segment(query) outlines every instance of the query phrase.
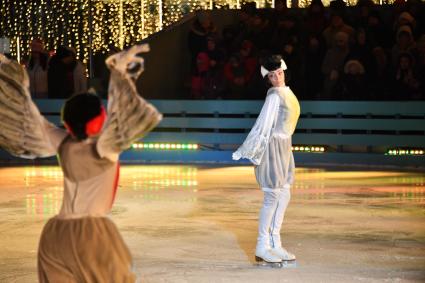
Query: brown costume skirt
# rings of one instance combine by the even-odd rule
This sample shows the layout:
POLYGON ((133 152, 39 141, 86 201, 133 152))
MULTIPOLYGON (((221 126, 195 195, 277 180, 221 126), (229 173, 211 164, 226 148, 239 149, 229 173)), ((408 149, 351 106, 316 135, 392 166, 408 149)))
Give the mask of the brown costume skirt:
POLYGON ((49 282, 54 283, 58 282, 62 283, 75 282, 109 282, 120 283, 135 282, 135 275, 131 272, 132 262, 130 253, 115 225, 111 220, 105 217, 87 217, 72 219, 60 219, 55 217, 50 219, 44 228, 41 236, 38 253, 38 267, 39 281, 42 283, 49 282))

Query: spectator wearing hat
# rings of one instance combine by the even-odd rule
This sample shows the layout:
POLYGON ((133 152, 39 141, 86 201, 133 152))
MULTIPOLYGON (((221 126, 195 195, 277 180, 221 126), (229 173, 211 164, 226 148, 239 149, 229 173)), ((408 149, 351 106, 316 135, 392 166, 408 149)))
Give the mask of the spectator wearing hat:
POLYGON ((399 27, 396 37, 396 42, 391 51, 391 57, 393 66, 397 66, 400 54, 402 53, 409 52, 409 53, 414 52, 414 49, 416 45, 415 42, 410 26, 406 25, 402 25, 404 26, 399 27))
POLYGON ((28 64, 27 65, 27 70, 29 78, 30 84, 30 93, 33 98, 48 98, 48 61, 49 57, 44 47, 43 41, 40 39, 33 39, 30 45, 31 52, 28 64))
POLYGON ((337 85, 333 90, 333 98, 341 100, 367 100, 371 99, 369 94, 369 90, 367 86, 365 74, 365 69, 361 62, 357 60, 348 60, 344 66, 343 73, 338 81, 337 85))
POLYGON ((414 17, 408 12, 404 11, 398 17, 394 24, 394 31, 398 32, 399 28, 403 26, 409 26, 413 35, 415 34, 416 28, 416 21, 414 17))

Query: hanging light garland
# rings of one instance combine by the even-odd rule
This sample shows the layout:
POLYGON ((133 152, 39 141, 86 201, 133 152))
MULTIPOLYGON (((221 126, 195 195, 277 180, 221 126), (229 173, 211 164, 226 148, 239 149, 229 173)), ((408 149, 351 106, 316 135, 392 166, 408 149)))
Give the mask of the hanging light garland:
MULTIPOLYGON (((2 0, 0 7, 0 37, 9 37, 11 55, 17 57, 19 48, 19 55, 25 59, 29 54, 30 42, 35 38, 44 39, 46 50, 54 50, 60 45, 71 46, 76 49, 79 59, 87 63, 89 52, 89 36, 90 32, 89 17, 89 0, 2 0)), ((92 49, 93 53, 106 52, 110 44, 120 48, 133 44, 174 23, 189 13, 201 9, 228 8, 235 9, 252 0, 91 0, 92 49)), ((273 0, 255 0, 258 8, 273 7, 273 0)), ((300 7, 307 7, 312 0, 299 0, 300 7)), ((354 5, 357 0, 344 0, 350 5, 354 5)), ((324 5, 329 5, 330 0, 323 0, 324 5)), ((373 0, 377 5, 382 0, 373 0)))

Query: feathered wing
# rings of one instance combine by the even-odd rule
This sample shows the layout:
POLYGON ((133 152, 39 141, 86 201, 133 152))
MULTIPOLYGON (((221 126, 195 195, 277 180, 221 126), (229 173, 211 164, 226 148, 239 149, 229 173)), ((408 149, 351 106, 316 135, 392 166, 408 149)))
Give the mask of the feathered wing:
POLYGON ((156 126, 161 120, 162 116, 155 107, 139 96, 134 82, 143 71, 143 58, 136 56, 139 53, 149 51, 148 45, 137 45, 126 51, 121 52, 110 57, 105 61, 111 73, 108 94, 108 104, 107 108, 108 118, 104 128, 97 143, 97 150, 100 156, 107 158, 113 161, 117 160, 119 153, 131 146, 132 142, 144 136, 156 126))
POLYGON ((31 99, 29 91, 29 80, 26 71, 20 64, 15 61, 7 59, 3 54, 0 54, 0 147, 4 149, 13 155, 20 157, 32 159, 39 157, 47 157, 55 155, 58 147, 63 138, 66 136, 66 132, 58 128, 44 119, 36 106, 31 99))
POLYGON ((245 140, 241 146, 233 153, 232 157, 234 160, 238 160, 241 158, 245 158, 250 160, 254 165, 259 165, 266 150, 268 144, 272 129, 275 123, 276 118, 278 114, 280 99, 279 95, 276 93, 270 93, 267 97, 265 102, 259 115, 253 127, 245 140))

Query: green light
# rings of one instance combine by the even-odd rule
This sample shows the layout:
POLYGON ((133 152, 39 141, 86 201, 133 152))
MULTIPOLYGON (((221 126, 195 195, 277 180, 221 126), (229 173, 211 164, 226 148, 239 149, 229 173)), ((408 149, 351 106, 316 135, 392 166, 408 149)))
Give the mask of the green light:
POLYGON ((324 152, 326 148, 322 147, 315 146, 309 145, 305 146, 292 146, 292 150, 294 151, 301 152, 315 152, 319 153, 320 152, 324 152))
MULTIPOLYGON (((130 147, 134 149, 155 149, 168 150, 172 150, 177 149, 177 150, 181 149, 188 150, 195 150, 199 149, 199 145, 197 144, 180 144, 160 143, 135 143, 130 146, 130 147)), ((55 172, 53 173, 49 171, 47 174, 56 176, 59 173, 55 172)), ((310 148, 306 147, 305 147, 306 152, 310 148)))
POLYGON ((423 155, 424 151, 420 149, 416 148, 413 148, 409 149, 388 149, 386 154, 391 155, 423 155))

